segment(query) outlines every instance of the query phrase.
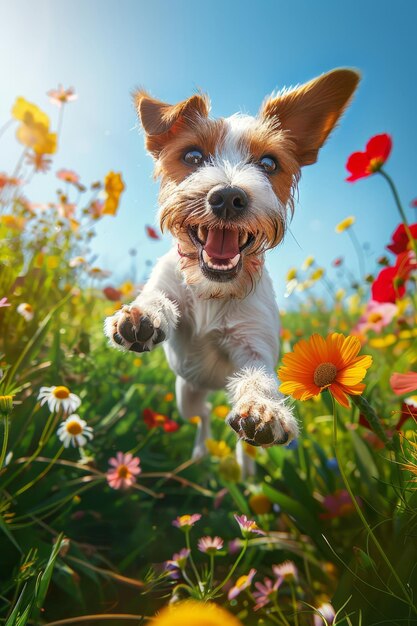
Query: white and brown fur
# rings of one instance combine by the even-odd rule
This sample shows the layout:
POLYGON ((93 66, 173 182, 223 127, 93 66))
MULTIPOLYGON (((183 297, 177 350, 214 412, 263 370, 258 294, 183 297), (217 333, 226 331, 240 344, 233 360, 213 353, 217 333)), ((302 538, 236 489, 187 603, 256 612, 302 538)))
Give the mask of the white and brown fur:
POLYGON ((159 220, 162 229, 170 231, 174 239, 173 248, 157 262, 145 287, 133 302, 105 320, 105 331, 112 345, 119 349, 140 352, 149 351, 162 342, 170 366, 177 376, 176 395, 179 410, 184 420, 199 415, 201 419, 193 454, 198 457, 205 453, 205 440, 210 437, 210 417, 206 397, 210 390, 227 387, 232 408, 227 421, 243 441, 264 446, 289 443, 298 433, 297 422, 278 390, 276 371, 279 348, 279 317, 271 280, 264 266, 264 253, 281 242, 294 207, 294 193, 302 167, 316 162, 318 152, 349 102, 359 80, 358 72, 347 69, 336 69, 299 87, 274 94, 266 99, 256 117, 240 114, 218 119, 209 118, 209 99, 199 93, 174 106, 160 102, 141 89, 134 95, 138 113, 144 131, 146 147, 155 160, 155 175, 161 179, 159 220), (226 272, 221 269, 211 271, 203 260, 202 253, 209 228, 238 230, 239 234, 239 260, 236 267, 226 272), (247 199, 246 209, 232 219, 216 216, 208 199, 214 190, 242 189, 247 199), (205 160, 199 166, 186 163, 183 156, 191 150, 200 150, 205 160), (265 154, 279 164, 275 172, 267 173, 259 164, 265 154))

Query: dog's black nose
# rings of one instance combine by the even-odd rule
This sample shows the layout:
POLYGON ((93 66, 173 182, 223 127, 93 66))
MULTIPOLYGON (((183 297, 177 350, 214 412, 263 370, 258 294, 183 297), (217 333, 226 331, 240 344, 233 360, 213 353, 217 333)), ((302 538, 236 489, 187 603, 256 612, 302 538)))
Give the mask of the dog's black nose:
POLYGON ((219 219, 228 220, 232 220, 241 216, 245 210, 248 204, 248 197, 244 190, 238 187, 225 187, 220 189, 215 189, 210 192, 208 196, 208 202, 213 212, 219 219))

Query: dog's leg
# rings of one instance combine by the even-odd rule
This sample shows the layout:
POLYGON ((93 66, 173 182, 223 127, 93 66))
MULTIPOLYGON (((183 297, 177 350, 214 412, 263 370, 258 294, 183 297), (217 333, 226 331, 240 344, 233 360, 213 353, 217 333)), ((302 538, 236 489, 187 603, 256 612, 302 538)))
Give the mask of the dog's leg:
POLYGON ((196 416, 200 416, 200 421, 197 427, 197 432, 192 455, 192 459, 198 459, 205 455, 207 451, 205 443, 207 439, 211 437, 210 416, 209 406, 206 402, 207 391, 194 388, 192 385, 179 376, 177 376, 176 383, 176 395, 177 405, 181 416, 185 419, 189 419, 196 416))
MULTIPOLYGON (((287 406, 285 398, 278 392, 278 380, 272 364, 264 365, 269 361, 264 361, 254 358, 254 351, 250 351, 252 358, 247 358, 246 363, 236 374, 229 379, 227 385, 232 405, 232 409, 227 418, 227 423, 238 433, 239 437, 252 445, 265 447, 276 444, 286 444, 298 436, 298 424, 292 412, 287 406)), ((242 357, 241 346, 239 352, 242 357)))
POLYGON ((179 317, 177 305, 161 291, 157 289, 152 290, 145 290, 129 305, 124 306, 112 316, 106 318, 104 327, 105 333, 114 347, 124 351, 145 352, 149 351, 154 347, 169 337, 170 332, 175 328, 179 317))

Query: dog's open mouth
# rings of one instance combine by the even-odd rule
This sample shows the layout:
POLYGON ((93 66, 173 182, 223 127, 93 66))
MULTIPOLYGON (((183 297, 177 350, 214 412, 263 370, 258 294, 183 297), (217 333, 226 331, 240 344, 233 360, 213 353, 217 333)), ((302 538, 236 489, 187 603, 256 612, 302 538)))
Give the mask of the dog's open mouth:
POLYGON ((236 229, 215 227, 209 228, 202 226, 188 228, 190 238, 198 250, 200 266, 204 275, 211 280, 221 282, 225 282, 231 280, 236 277, 242 266, 242 252, 251 244, 254 239, 254 235, 250 233, 236 229))

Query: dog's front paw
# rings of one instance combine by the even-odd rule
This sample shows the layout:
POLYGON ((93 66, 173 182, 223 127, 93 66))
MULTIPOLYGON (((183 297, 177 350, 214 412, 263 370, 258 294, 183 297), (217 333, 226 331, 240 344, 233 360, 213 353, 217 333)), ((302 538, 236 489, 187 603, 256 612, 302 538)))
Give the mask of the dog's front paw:
POLYGON ((252 445, 267 447, 274 445, 282 445, 288 443, 298 435, 298 429, 297 423, 292 413, 285 405, 285 399, 273 399, 269 397, 264 398, 260 397, 254 398, 249 395, 240 399, 226 418, 226 422, 236 431, 240 438, 252 445))
POLYGON ((125 305, 121 310, 105 320, 105 334, 109 339, 111 344, 118 349, 132 351, 141 353, 149 351, 156 345, 162 342, 166 337, 166 333, 163 327, 163 323, 160 316, 151 314, 141 310, 138 306, 134 305, 129 306, 125 305))

